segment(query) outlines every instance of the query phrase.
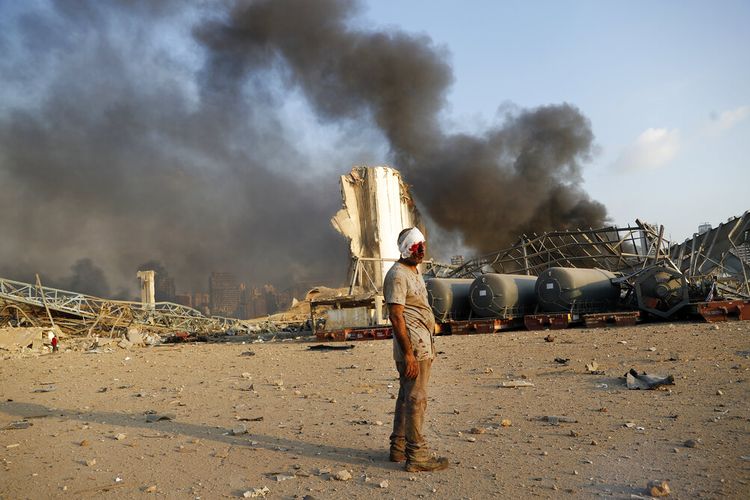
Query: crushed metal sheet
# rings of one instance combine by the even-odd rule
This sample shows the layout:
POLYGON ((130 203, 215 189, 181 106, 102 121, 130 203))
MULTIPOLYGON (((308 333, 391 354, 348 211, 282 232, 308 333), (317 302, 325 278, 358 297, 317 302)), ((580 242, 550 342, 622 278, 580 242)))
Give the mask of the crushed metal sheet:
POLYGON ((665 376, 661 375, 644 373, 640 374, 634 369, 631 368, 625 376, 628 389, 637 390, 652 390, 665 385, 674 385, 674 376, 670 375, 665 376))

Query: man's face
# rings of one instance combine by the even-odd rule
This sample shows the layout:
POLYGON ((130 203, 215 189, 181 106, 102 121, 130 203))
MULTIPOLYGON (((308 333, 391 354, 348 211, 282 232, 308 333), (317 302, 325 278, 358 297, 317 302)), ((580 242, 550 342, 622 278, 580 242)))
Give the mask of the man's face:
POLYGON ((410 247, 411 255, 410 260, 414 262, 414 264, 418 264, 422 262, 425 258, 426 246, 426 242, 418 242, 410 247))

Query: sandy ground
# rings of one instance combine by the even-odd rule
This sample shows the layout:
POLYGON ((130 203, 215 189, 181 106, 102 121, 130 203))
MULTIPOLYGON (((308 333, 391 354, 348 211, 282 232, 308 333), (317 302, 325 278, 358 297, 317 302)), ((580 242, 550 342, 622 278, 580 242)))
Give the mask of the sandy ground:
POLYGON ((438 473, 408 473, 387 459, 387 443, 398 384, 389 341, 355 342, 351 351, 320 352, 307 349, 313 342, 198 344, 153 347, 100 353, 71 352, 39 356, 4 355, 0 364, 0 428, 26 418, 30 427, 0 431, 0 498, 206 498, 241 497, 245 492, 268 487, 267 498, 454 498, 593 497, 626 498, 644 494, 648 480, 669 480, 673 498, 748 498, 750 494, 750 321, 713 325, 701 323, 659 324, 625 328, 556 330, 553 343, 543 339, 549 332, 518 331, 493 335, 437 337, 439 356, 433 368, 426 434, 434 450, 451 458, 452 468, 438 473), (626 389, 622 375, 629 369, 674 375, 677 383, 668 390, 636 391, 626 389), (566 416, 578 422, 554 425, 539 419, 547 415, 566 416), (531 387, 501 388, 501 382, 522 379, 535 384, 531 387), (174 419, 147 423, 148 412, 171 415, 174 419), (604 374, 587 374, 585 364, 595 360, 604 374), (334 480, 332 476, 343 469, 352 473, 349 481, 334 480), (553 361, 557 357, 571 359, 566 366, 553 361), (36 392, 53 385, 54 392, 36 392))

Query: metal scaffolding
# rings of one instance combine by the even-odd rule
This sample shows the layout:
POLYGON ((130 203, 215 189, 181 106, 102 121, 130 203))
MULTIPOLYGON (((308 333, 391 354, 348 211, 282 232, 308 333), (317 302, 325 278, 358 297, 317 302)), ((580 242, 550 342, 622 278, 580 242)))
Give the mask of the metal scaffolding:
POLYGON ((691 281, 707 280, 716 282, 718 286, 739 296, 750 298, 750 263, 745 259, 750 245, 750 210, 745 213, 701 234, 697 234, 680 244, 670 246, 669 255, 680 271, 691 281))
POLYGON ((541 235, 534 234, 522 236, 516 244, 509 248, 466 261, 463 265, 456 267, 445 266, 441 271, 440 277, 465 278, 475 277, 486 272, 513 274, 537 275, 551 267, 599 268, 615 272, 631 273, 668 257, 669 243, 663 237, 663 227, 658 228, 636 220, 636 226, 618 227, 613 226, 597 229, 547 232, 541 235))
POLYGON ((113 333, 117 330, 126 328, 132 325, 167 331, 181 331, 200 334, 221 333, 233 328, 239 329, 243 327, 240 321, 236 319, 214 316, 208 318, 195 309, 169 302, 157 302, 152 310, 137 302, 109 300, 74 292, 21 282, 0 278, 0 318, 11 317, 39 326, 57 324, 72 334, 103 332, 113 333))

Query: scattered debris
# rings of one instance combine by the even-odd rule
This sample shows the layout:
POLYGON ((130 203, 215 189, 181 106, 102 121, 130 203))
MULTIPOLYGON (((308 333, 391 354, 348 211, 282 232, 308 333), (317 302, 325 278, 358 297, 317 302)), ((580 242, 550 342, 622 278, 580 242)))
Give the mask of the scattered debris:
POLYGON ((309 346, 307 350, 317 351, 340 350, 347 350, 354 349, 355 345, 336 345, 320 344, 316 344, 318 345, 309 346))
POLYGON ((290 475, 282 474, 278 473, 280 474, 273 474, 272 477, 273 477, 275 481, 280 482, 292 479, 296 478, 295 477, 294 475, 290 475))
POLYGON ((154 493, 157 491, 157 487, 156 485, 152 485, 144 489, 145 494, 146 493, 154 493))
POLYGON ((637 390, 652 390, 665 385, 674 385, 674 376, 671 375, 665 376, 654 374, 648 374, 646 373, 638 374, 636 370, 631 368, 625 376, 628 389, 637 390))
POLYGON ((242 353, 241 352, 241 356, 254 356, 257 354, 253 351, 246 351, 242 353))
POLYGON ((688 448, 697 448, 701 441, 700 439, 695 440, 693 439, 689 439, 684 442, 684 446, 688 448))
POLYGON ((547 416, 543 416, 539 418, 539 420, 547 422, 553 425, 558 425, 561 423, 578 423, 577 419, 570 417, 549 415, 547 416))
POLYGON ((473 427, 475 428, 470 429, 469 433, 474 434, 483 434, 487 431, 483 428, 473 427))
POLYGON ((254 488, 243 493, 243 498, 252 498, 265 497, 270 491, 269 487, 264 486, 261 488, 254 488))
POLYGON ((11 351, 17 351, 26 348, 30 348, 37 351, 43 347, 46 337, 47 332, 53 331, 49 328, 35 327, 10 327, 8 328, 0 328, 0 349, 11 351))
POLYGON ((347 470, 340 470, 333 474, 332 477, 334 480, 341 481, 347 481, 352 479, 352 477, 351 473, 347 470))
POLYGON ((378 486, 383 489, 388 488, 389 484, 389 482, 388 480, 384 480, 380 482, 378 486))
POLYGON ((239 426, 232 428, 230 432, 231 435, 240 435, 247 434, 248 431, 244 425, 239 425, 239 426))
POLYGON ((13 430, 24 429, 28 428, 33 425, 32 423, 26 420, 22 420, 20 421, 16 421, 11 423, 7 425, 1 429, 0 430, 13 430))
POLYGON ((647 486, 648 494, 654 497, 665 497, 670 495, 671 491, 668 482, 665 480, 659 480, 655 481, 650 481, 647 486))
POLYGON ((585 366, 586 369, 589 374, 597 375, 601 375, 605 374, 605 371, 601 369, 596 361, 592 361, 591 363, 587 363, 585 366))
POLYGON ((32 392, 35 393, 44 393, 53 392, 57 390, 58 389, 54 386, 50 385, 49 386, 38 388, 33 390, 32 392))
POLYGON ((554 341, 556 337, 552 334, 549 334, 543 338, 547 342, 554 342, 554 341))
POLYGON ((524 380, 512 380, 503 382, 502 381, 501 387, 506 388, 529 387, 534 387, 534 384, 528 381, 524 380))
POLYGON ((554 361, 557 363, 562 364, 566 364, 571 360, 568 358, 562 358, 556 357, 558 358, 554 358, 554 361))
POLYGON ((173 420, 175 417, 175 415, 167 414, 163 414, 147 413, 146 416, 146 421, 147 423, 151 423, 166 420, 173 420))
POLYGON ((504 427, 508 427, 512 426, 512 423, 510 419, 503 419, 501 422, 501 426, 504 427))
POLYGON ((265 420, 263 416, 255 417, 241 417, 237 416, 236 420, 241 421, 256 422, 265 420))
POLYGON ((122 433, 118 433, 117 435, 113 436, 114 439, 119 441, 123 440, 127 437, 126 434, 122 433))
POLYGON ((91 467, 92 467, 97 464, 96 459, 91 459, 85 461, 86 466, 91 467))

